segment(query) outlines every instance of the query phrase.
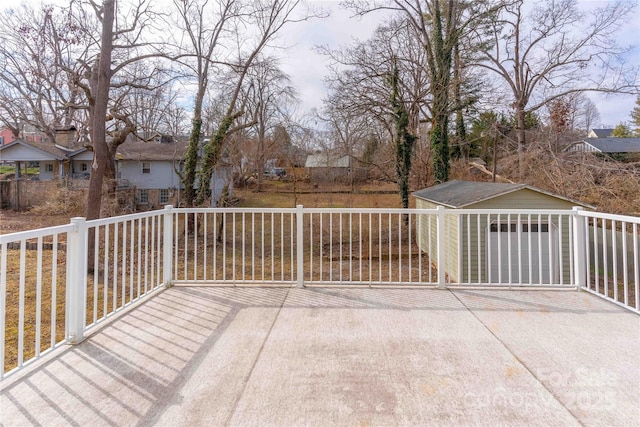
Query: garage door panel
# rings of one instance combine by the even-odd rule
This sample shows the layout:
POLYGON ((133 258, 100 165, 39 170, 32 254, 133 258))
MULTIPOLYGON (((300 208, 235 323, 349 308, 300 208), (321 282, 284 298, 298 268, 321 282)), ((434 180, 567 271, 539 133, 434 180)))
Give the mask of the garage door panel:
POLYGON ((558 268, 557 230, 553 225, 543 224, 520 224, 520 228, 515 223, 511 224, 492 224, 489 229, 488 250, 490 256, 487 260, 487 270, 490 274, 489 283, 550 284, 557 280, 558 268))

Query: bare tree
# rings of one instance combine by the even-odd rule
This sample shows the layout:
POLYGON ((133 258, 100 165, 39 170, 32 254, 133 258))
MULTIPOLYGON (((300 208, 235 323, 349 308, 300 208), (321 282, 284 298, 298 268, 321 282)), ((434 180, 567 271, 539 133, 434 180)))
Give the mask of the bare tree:
POLYGON ((278 125, 284 121, 292 106, 298 102, 297 93, 290 80, 289 76, 279 69, 277 61, 273 58, 265 58, 258 61, 249 71, 246 84, 241 95, 248 116, 252 117, 253 127, 257 141, 256 161, 258 192, 261 188, 267 150, 267 135, 278 125))
POLYGON ((433 150, 433 166, 436 182, 448 181, 449 175, 449 115, 458 108, 454 103, 451 94, 453 58, 454 49, 473 30, 489 22, 500 6, 494 2, 469 2, 453 0, 397 0, 389 1, 377 0, 372 2, 353 0, 346 3, 361 15, 376 10, 389 10, 400 14, 410 25, 425 51, 425 67, 428 73, 431 89, 431 146, 433 150))
POLYGON ((380 25, 369 40, 356 42, 352 45, 332 50, 324 47, 319 50, 333 61, 326 81, 331 91, 330 98, 340 97, 343 108, 349 108, 354 113, 368 116, 386 126, 390 134, 394 133, 390 117, 392 110, 389 102, 392 92, 389 82, 389 78, 397 67, 399 78, 399 95, 407 105, 411 132, 416 133, 419 126, 430 118, 430 91, 428 75, 425 65, 426 60, 423 46, 419 42, 407 21, 402 19, 390 19, 387 23, 380 25))
POLYGON ((554 132, 566 133, 568 132, 572 133, 579 132, 585 135, 591 127, 592 123, 599 120, 599 113, 597 108, 584 92, 573 92, 553 100, 546 105, 548 112, 548 122, 551 126, 554 132))
POLYGON ((401 113, 407 120, 401 133, 408 135, 417 135, 420 127, 430 119, 430 88, 424 47, 420 44, 412 28, 404 18, 394 18, 377 27, 370 39, 356 42, 349 46, 332 50, 323 47, 320 51, 330 57, 333 63, 327 82, 331 91, 325 103, 342 111, 331 115, 343 118, 332 122, 336 130, 337 139, 349 147, 357 146, 357 150, 350 149, 351 155, 358 158, 359 162, 380 173, 388 179, 398 182, 403 202, 407 193, 411 162, 414 152, 412 142, 409 150, 402 150, 404 138, 398 136, 398 118, 401 113), (386 152, 387 156, 377 156, 375 152, 386 152), (376 134, 377 129, 383 130, 382 134, 376 134))
MULTIPOLYGON (((147 37, 158 23, 159 15, 154 12, 146 1, 142 0, 129 4, 118 3, 123 9, 116 11, 115 0, 106 0, 100 5, 93 0, 87 0, 88 5, 92 10, 100 28, 101 39, 81 62, 81 67, 74 83, 84 91, 87 101, 86 109, 89 113, 91 144, 93 151, 93 160, 87 200, 87 219, 100 218, 103 195, 112 193, 114 187, 115 171, 114 155, 118 145, 123 143, 129 133, 133 133, 137 126, 126 113, 118 108, 119 102, 112 103, 109 109, 113 90, 148 86, 150 80, 162 70, 154 65, 151 70, 151 74, 140 75, 136 64, 160 57, 165 54, 154 49, 147 37), (122 121, 122 125, 117 127, 107 141, 106 123, 109 118, 122 121), (118 27, 114 26, 116 13, 118 17, 118 27)), ((78 26, 85 24, 80 19, 88 20, 88 14, 76 17, 78 26)))
MULTIPOLYGON (((637 70, 632 70, 617 62, 616 58, 627 50, 618 46, 615 37, 616 32, 633 8, 633 4, 625 2, 607 2, 606 6, 588 11, 580 10, 575 0, 563 0, 537 3, 530 12, 525 12, 524 0, 515 0, 506 4, 499 19, 493 25, 494 44, 484 51, 484 61, 477 64, 502 78, 512 94, 512 105, 515 111, 517 140, 520 160, 526 148, 525 124, 526 114, 535 111, 555 99, 571 93, 589 91, 638 93, 637 70)), ((524 165, 519 167, 522 174, 524 165)))
POLYGON ((390 79, 390 85, 392 88, 391 104, 393 109, 393 116, 395 124, 396 169, 398 178, 398 184, 403 208, 409 208, 409 177, 414 143, 417 137, 409 132, 409 118, 408 113, 403 101, 399 97, 398 93, 399 83, 398 71, 396 67, 390 79))
MULTIPOLYGON (((252 3, 248 15, 243 19, 246 26, 256 30, 256 34, 246 43, 239 43, 239 47, 248 43, 251 47, 247 52, 240 49, 237 61, 229 65, 237 74, 236 83, 221 121, 209 141, 205 144, 199 170, 197 174, 199 185, 195 202, 196 205, 201 205, 208 197, 209 185, 214 169, 222 154, 224 145, 228 135, 236 130, 233 125, 236 120, 244 114, 243 108, 239 108, 240 94, 250 69, 263 50, 282 28, 288 23, 304 21, 316 15, 309 13, 303 13, 296 15, 295 11, 301 0, 260 0, 252 3)), ((185 173, 189 173, 186 169, 185 173)))
POLYGON ((56 128, 74 126, 81 127, 83 116, 80 111, 68 108, 69 104, 76 103, 81 94, 73 84, 73 74, 58 65, 63 62, 68 64, 78 51, 81 45, 89 42, 89 36, 75 26, 72 18, 61 9, 51 6, 34 7, 24 4, 14 9, 5 9, 2 13, 3 21, 12 23, 2 28, 2 41, 0 45, 0 121, 18 137, 24 126, 29 126, 45 134, 51 144, 55 143, 56 128))
POLYGON ((184 201, 187 207, 193 206, 196 198, 196 192, 195 188, 200 145, 202 133, 203 107, 209 84, 211 70, 217 65, 225 61, 225 48, 224 43, 232 34, 238 24, 241 13, 246 13, 239 1, 233 0, 226 0, 214 2, 198 0, 174 0, 174 5, 178 12, 179 18, 177 24, 181 32, 177 35, 179 39, 178 47, 181 53, 186 55, 181 61, 195 79, 197 87, 194 102, 188 148, 185 154, 185 166, 182 180, 185 187, 184 192, 184 201))
POLYGON ((114 32, 113 27, 115 12, 115 0, 105 0, 101 9, 95 3, 96 13, 100 19, 102 26, 100 49, 99 57, 96 64, 92 65, 91 73, 88 84, 84 86, 89 102, 89 112, 91 141, 93 148, 93 160, 88 192, 86 214, 87 219, 100 218, 103 190, 103 184, 108 165, 112 161, 106 139, 106 129, 105 131, 110 86, 113 73, 111 66, 114 32))

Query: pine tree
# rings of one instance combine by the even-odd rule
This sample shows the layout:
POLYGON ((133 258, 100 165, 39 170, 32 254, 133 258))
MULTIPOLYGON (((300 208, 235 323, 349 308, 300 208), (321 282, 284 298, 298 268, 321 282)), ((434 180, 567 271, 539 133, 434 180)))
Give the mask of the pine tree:
POLYGON ((611 137, 622 138, 628 138, 633 136, 632 132, 627 125, 623 123, 619 123, 613 130, 611 133, 611 137))

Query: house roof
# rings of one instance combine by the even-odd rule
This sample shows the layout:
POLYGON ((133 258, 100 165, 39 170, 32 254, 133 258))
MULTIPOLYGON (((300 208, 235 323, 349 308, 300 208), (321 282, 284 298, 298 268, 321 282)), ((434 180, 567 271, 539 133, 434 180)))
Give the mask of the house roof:
MULTIPOLYGON (((56 145, 47 142, 25 141, 21 139, 16 139, 10 143, 0 146, 0 159, 2 159, 2 152, 10 152, 14 147, 21 146, 33 151, 35 153, 49 157, 53 160, 65 160, 67 157, 67 152, 56 145)), ((19 159, 11 159, 17 161, 31 161, 35 159, 26 157, 19 159)))
POLYGON ((340 156, 324 153, 318 154, 312 154, 308 155, 305 163, 305 167, 309 168, 324 167, 345 168, 349 168, 349 156, 340 156))
MULTIPOLYGON (((116 159, 121 160, 151 161, 166 160, 173 160, 182 158, 187 149, 188 141, 169 143, 147 142, 129 140, 118 147, 116 154, 116 159)), ((39 154, 38 159, 42 160, 43 155, 52 160, 63 160, 70 159, 88 150, 84 148, 76 150, 67 149, 58 145, 49 143, 30 141, 29 142, 19 139, 5 145, 0 146, 0 159, 6 160, 2 154, 3 152, 8 153, 13 147, 22 146, 34 151, 34 154, 39 154)), ((20 159, 11 158, 12 161, 33 161, 36 157, 33 158, 26 156, 20 159)))
POLYGON ((597 151, 604 153, 625 153, 640 152, 640 138, 588 138, 581 142, 592 147, 597 151))
POLYGON ((592 129, 589 133, 590 135, 593 134, 596 136, 590 136, 590 138, 605 138, 610 137, 610 136, 614 129, 604 128, 600 129, 592 129))
POLYGON ((463 208, 487 200, 514 192, 519 190, 526 189, 570 202, 574 204, 586 207, 593 208, 592 206, 561 196, 524 184, 496 183, 452 180, 447 182, 412 193, 414 197, 426 200, 441 205, 452 208, 463 208))
POLYGON ((153 161, 166 160, 173 160, 182 158, 187 149, 188 141, 182 141, 167 143, 137 141, 129 140, 119 146, 116 152, 116 159, 121 160, 153 161))

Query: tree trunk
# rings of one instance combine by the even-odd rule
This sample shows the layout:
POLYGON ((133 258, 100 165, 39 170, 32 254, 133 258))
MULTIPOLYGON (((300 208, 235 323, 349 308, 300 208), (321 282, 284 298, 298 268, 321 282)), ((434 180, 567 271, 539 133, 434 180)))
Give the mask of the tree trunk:
POLYGON ((103 0, 103 17, 102 26, 101 49, 98 64, 95 98, 91 119, 91 139, 94 156, 90 178, 87 201, 86 212, 87 220, 100 218, 104 177, 108 166, 110 153, 106 141, 105 123, 107 112, 111 74, 111 61, 114 15, 114 0, 103 0))
POLYGON ((458 146, 460 154, 467 162, 469 159, 469 146, 465 143, 466 137, 466 130, 462 105, 462 67, 459 50, 459 45, 457 42, 454 48, 454 83, 453 87, 455 107, 456 133, 456 142, 458 146))
POLYGON ((263 180, 265 169, 265 134, 266 132, 264 123, 261 118, 258 124, 258 144, 257 167, 257 191, 261 193, 263 185, 263 180))
POLYGON ((450 168, 449 161, 449 149, 447 127, 448 129, 448 115, 445 113, 434 115, 433 125, 431 133, 431 144, 434 152, 433 163, 435 181, 439 184, 448 181, 450 168))
POLYGON ((518 166, 520 179, 524 178, 525 169, 524 158, 524 154, 526 150, 526 139, 525 132, 526 128, 525 119, 525 111, 523 106, 518 106, 516 109, 516 132, 518 147, 518 166))
POLYGON ((196 101, 196 106, 194 110, 194 116, 192 122, 192 126, 187 149, 184 159, 184 170, 182 180, 185 188, 183 193, 184 201, 186 207, 194 207, 196 196, 195 184, 197 172, 198 152, 202 126, 201 111, 202 99, 196 101))

